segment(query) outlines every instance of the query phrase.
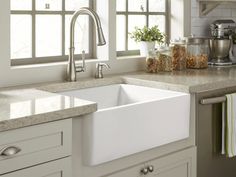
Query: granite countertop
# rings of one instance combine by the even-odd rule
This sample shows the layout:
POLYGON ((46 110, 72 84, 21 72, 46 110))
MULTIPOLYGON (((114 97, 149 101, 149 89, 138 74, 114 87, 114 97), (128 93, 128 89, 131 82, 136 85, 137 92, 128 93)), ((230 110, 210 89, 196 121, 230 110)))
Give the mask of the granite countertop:
POLYGON ((155 74, 149 73, 143 72, 145 71, 128 73, 113 75, 109 75, 102 79, 97 79, 91 78, 81 79, 77 82, 73 83, 63 82, 58 83, 46 84, 37 87, 38 89, 53 92, 67 91, 68 90, 79 89, 98 86, 107 85, 118 83, 123 83, 140 85, 154 87, 161 89, 165 89, 183 92, 188 93, 197 93, 209 91, 236 86, 236 66, 229 67, 210 67, 207 69, 202 69, 198 70, 194 69, 184 71, 162 72, 155 74))
POLYGON ((1 91, 0 94, 0 132, 13 129, 44 123, 52 121, 74 117, 86 114, 93 112, 97 110, 97 104, 93 102, 88 101, 72 97, 64 96, 35 89, 15 89, 17 90, 1 91))
POLYGON ((228 67, 217 68, 213 67, 203 70, 192 70, 168 72, 164 72, 156 74, 151 74, 144 72, 138 72, 115 75, 107 76, 103 79, 97 79, 91 78, 81 79, 77 82, 71 83, 67 82, 45 83, 40 84, 5 88, 0 89, 0 131, 4 131, 48 122, 67 118, 76 117, 94 112, 97 110, 97 104, 93 102, 88 101, 73 97, 63 96, 57 93, 70 90, 114 84, 125 83, 146 86, 184 92, 192 94, 236 86, 236 66, 228 67))
POLYGON ((127 82, 134 83, 136 78, 136 83, 148 86, 153 86, 162 89, 166 89, 195 94, 195 93, 199 93, 203 92, 212 91, 219 89, 222 89, 236 86, 236 66, 232 66, 230 67, 210 67, 207 69, 202 69, 198 70, 194 69, 183 71, 166 72, 162 72, 157 74, 139 73, 134 74, 125 76, 127 82))

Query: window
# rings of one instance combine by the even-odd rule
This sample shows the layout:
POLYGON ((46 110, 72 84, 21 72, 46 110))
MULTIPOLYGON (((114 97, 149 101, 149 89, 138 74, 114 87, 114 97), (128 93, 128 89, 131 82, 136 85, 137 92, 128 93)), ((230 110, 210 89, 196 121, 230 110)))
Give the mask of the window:
MULTIPOLYGON (((13 65, 24 64, 30 64, 60 61, 66 60, 68 58, 69 38, 69 29, 70 19, 75 11, 81 7, 92 7, 91 0, 11 0, 11 59, 13 65)), ((89 35, 93 31, 88 27, 91 26, 88 15, 81 15, 77 21, 76 29, 75 42, 76 49, 75 50, 76 57, 79 58, 84 49, 86 53, 86 57, 92 57, 92 42, 93 36, 89 35)))
POLYGON ((168 25, 167 21, 168 17, 168 0, 116 0, 117 14, 117 35, 116 33, 117 39, 116 43, 117 49, 117 55, 119 56, 132 55, 136 55, 140 52, 138 51, 139 47, 138 44, 133 40, 129 38, 129 32, 133 31, 135 26, 142 27, 146 25, 150 27, 157 25, 159 26, 160 30, 168 35, 169 33, 168 25))

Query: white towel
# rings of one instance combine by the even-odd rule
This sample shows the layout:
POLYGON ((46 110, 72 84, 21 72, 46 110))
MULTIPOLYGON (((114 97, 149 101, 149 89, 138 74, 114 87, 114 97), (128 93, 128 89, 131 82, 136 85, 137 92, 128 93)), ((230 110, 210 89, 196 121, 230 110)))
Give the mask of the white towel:
POLYGON ((226 113, 226 131, 225 129, 226 136, 225 141, 226 139, 225 146, 226 154, 228 157, 232 157, 236 156, 236 120, 236 93, 232 94, 230 94, 226 95, 227 99, 226 104, 227 108, 226 113))
POLYGON ((222 104, 222 142, 221 153, 223 156, 226 152, 225 151, 225 144, 226 146, 225 141, 225 137, 226 131, 225 133, 226 127, 225 128, 226 122, 226 105, 224 101, 222 104))

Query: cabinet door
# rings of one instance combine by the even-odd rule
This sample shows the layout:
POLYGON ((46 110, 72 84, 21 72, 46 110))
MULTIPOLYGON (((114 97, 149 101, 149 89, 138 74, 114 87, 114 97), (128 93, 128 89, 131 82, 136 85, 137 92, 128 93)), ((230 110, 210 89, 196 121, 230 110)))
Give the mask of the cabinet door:
POLYGON ((191 148, 186 150, 178 152, 168 156, 151 161, 147 163, 149 167, 150 166, 153 167, 153 172, 150 172, 149 175, 151 177, 195 177, 196 175, 196 148, 191 148))
MULTIPOLYGON (((236 177, 236 158, 229 158, 225 155, 221 155, 221 145, 222 137, 221 133, 222 117, 222 104, 207 105, 203 105, 199 104, 198 106, 197 129, 197 136, 196 134, 197 140, 197 171, 198 177, 236 177)), ((212 95, 207 95, 202 98, 209 98, 218 96, 223 95, 221 91, 221 94, 212 95)))
POLYGON ((29 168, 22 170, 21 170, 0 176, 3 177, 71 177, 71 158, 68 157, 68 158, 63 159, 47 163, 29 168))
POLYGON ((106 177, 139 177, 143 174, 141 174, 141 170, 146 166, 142 165, 138 165, 133 167, 132 167, 117 173, 111 174, 113 175, 103 176, 106 177))
POLYGON ((0 150, 7 148, 17 147, 20 151, 15 154, 5 155, 0 155, 0 174, 3 174, 18 170, 39 164, 45 163, 51 161, 69 156, 71 155, 72 135, 72 119, 65 119, 67 120, 62 120, 43 124, 7 131, 0 133, 0 150))
POLYGON ((159 177, 196 177, 196 148, 194 147, 178 152, 174 153, 170 155, 160 158, 149 161, 139 165, 135 166, 114 174, 106 176, 107 177, 159 177), (153 171, 151 171, 144 175, 141 171, 142 169, 150 167, 150 165, 153 169, 153 171))
POLYGON ((175 164, 171 164, 168 166, 163 168, 157 169, 155 173, 149 175, 149 177, 192 177, 191 173, 190 172, 189 165, 191 162, 187 160, 188 161, 185 161, 179 162, 175 164))

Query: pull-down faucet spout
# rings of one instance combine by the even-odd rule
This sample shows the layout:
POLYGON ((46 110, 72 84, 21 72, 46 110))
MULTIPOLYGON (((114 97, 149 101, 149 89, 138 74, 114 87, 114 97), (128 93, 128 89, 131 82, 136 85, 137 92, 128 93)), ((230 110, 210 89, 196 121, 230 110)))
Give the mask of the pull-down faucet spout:
MULTIPOLYGON (((84 7, 75 12, 71 20, 70 25, 70 42, 69 55, 67 71, 67 80, 71 82, 75 82, 76 80, 76 72, 84 72, 85 68, 84 56, 82 56, 83 63, 82 66, 76 66, 74 57, 75 45, 74 39, 75 35, 75 25, 77 18, 78 20, 79 15, 84 14, 89 15, 93 20, 96 28, 97 34, 97 45, 100 46, 105 45, 106 43, 101 24, 99 17, 95 11, 89 8, 84 7)), ((84 54, 85 53, 81 54, 84 55, 84 54)))

